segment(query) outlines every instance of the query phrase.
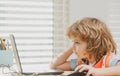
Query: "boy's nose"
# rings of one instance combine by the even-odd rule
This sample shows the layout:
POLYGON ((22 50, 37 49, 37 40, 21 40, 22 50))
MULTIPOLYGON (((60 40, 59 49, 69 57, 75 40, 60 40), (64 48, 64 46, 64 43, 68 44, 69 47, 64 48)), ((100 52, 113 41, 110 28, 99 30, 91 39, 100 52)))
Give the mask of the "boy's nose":
POLYGON ((73 43, 72 47, 75 48, 75 43, 73 43))
POLYGON ((73 49, 73 53, 77 54, 76 53, 76 51, 74 47, 73 49))
POLYGON ((73 42, 72 49, 73 47, 73 53, 75 50, 75 46, 73 42))

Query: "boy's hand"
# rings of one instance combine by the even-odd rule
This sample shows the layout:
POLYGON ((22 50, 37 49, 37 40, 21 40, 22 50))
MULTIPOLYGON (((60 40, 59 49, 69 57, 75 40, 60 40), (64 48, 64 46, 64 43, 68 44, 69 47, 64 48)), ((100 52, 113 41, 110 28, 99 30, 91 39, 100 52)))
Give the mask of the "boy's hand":
POLYGON ((100 74, 100 70, 92 67, 88 65, 84 64, 83 65, 79 65, 75 70, 76 71, 83 72, 84 71, 88 71, 88 72, 86 76, 102 76, 100 74))

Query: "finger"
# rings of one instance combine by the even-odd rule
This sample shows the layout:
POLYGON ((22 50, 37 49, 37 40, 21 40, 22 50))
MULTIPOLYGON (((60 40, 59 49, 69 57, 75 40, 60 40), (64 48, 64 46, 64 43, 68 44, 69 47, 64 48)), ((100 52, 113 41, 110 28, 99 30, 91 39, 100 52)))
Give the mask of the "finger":
POLYGON ((82 71, 89 70, 85 67, 81 67, 83 68, 79 69, 79 72, 84 72, 82 71))
POLYGON ((77 71, 83 67, 83 65, 80 65, 76 67, 75 70, 76 71, 77 71))

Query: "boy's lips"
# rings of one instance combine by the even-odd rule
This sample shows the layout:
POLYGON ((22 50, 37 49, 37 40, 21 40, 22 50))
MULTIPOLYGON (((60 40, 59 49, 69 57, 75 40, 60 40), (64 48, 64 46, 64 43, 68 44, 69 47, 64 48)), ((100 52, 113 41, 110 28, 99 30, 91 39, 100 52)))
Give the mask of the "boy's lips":
POLYGON ((78 60, 79 60, 83 59, 88 60, 88 58, 84 56, 79 56, 81 57, 77 56, 78 60))

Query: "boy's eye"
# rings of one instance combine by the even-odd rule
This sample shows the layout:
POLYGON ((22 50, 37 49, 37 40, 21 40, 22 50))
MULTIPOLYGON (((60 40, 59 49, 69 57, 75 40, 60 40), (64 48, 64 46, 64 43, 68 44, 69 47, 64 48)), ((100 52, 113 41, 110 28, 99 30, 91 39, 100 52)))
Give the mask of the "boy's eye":
POLYGON ((81 44, 79 42, 75 42, 75 44, 81 44))

